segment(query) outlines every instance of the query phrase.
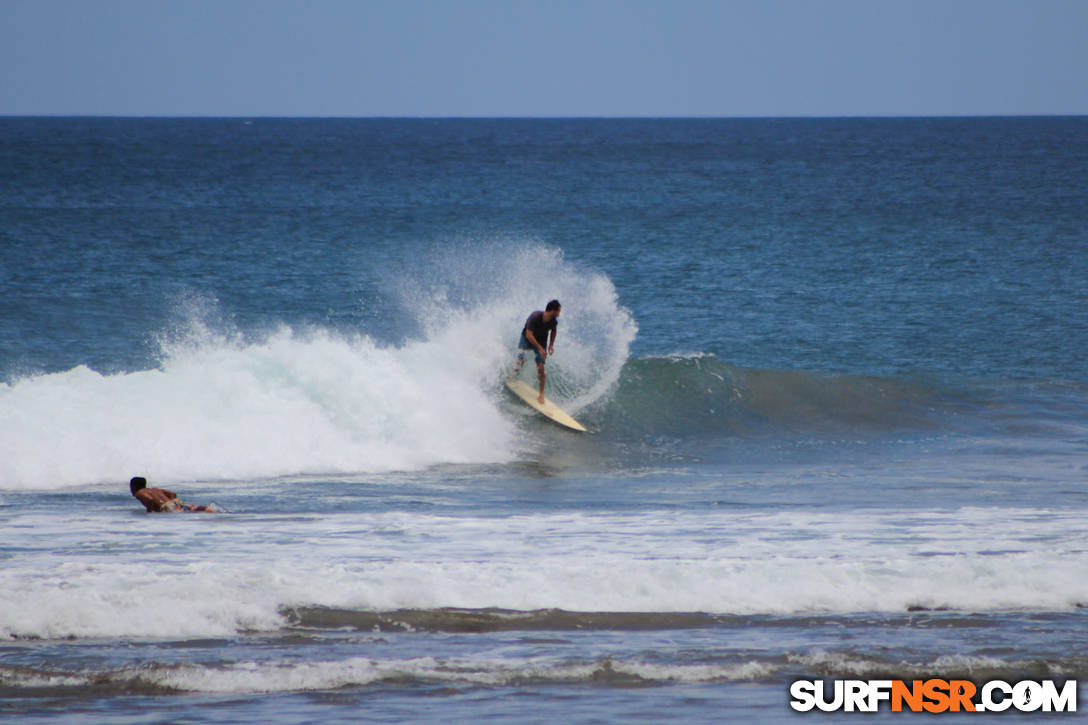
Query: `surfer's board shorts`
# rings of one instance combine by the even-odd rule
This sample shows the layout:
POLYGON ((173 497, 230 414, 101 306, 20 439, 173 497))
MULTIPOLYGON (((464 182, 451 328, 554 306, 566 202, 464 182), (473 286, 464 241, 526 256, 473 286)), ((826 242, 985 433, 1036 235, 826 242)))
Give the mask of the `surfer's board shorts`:
POLYGON ((534 353, 535 359, 537 364, 545 364, 545 358, 542 357, 540 353, 527 339, 523 333, 519 339, 518 349, 519 351, 517 357, 520 361, 525 359, 525 352, 530 350, 534 353))

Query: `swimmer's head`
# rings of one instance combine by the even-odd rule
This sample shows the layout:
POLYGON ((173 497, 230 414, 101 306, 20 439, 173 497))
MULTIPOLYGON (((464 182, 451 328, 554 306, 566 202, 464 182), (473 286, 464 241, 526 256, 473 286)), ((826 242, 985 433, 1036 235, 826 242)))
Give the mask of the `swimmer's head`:
POLYGON ((147 487, 147 482, 144 477, 133 477, 130 481, 130 490, 133 496, 138 491, 147 487))

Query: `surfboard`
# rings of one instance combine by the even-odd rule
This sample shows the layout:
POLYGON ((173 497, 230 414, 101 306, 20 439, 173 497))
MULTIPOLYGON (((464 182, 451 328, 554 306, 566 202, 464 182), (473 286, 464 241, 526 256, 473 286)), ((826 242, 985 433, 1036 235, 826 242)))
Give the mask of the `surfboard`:
POLYGON ((540 404, 538 400, 539 394, 539 389, 533 387, 521 380, 515 379, 506 381, 507 388, 528 405, 549 419, 563 426, 576 431, 585 432, 586 428, 552 402, 545 397, 545 404, 540 404))

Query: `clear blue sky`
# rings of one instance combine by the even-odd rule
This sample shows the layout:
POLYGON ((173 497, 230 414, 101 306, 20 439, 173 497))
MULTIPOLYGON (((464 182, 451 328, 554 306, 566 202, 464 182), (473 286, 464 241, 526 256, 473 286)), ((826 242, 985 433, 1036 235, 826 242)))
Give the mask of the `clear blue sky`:
POLYGON ((0 115, 433 116, 838 116, 1088 114, 1088 0, 0 0, 0 115))

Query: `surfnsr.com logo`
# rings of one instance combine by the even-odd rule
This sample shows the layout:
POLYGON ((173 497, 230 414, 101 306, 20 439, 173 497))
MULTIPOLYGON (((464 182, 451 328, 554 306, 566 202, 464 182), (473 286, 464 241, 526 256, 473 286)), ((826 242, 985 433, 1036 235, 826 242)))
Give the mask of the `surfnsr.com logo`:
POLYGON ((979 686, 968 680, 927 679, 910 681, 896 680, 834 680, 829 688, 822 680, 796 680, 790 686, 791 708, 799 712, 818 711, 875 712, 886 704, 892 712, 1002 712, 1010 709, 1022 712, 1077 712, 1077 680, 1067 680, 1060 687, 1053 680, 1009 682, 998 680, 988 681, 979 686))

